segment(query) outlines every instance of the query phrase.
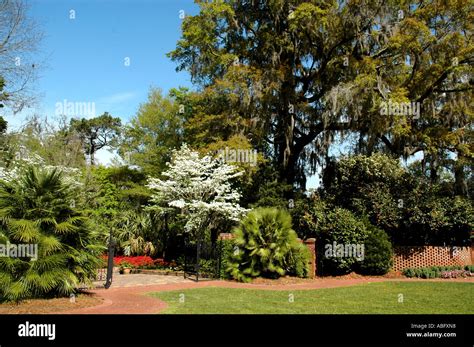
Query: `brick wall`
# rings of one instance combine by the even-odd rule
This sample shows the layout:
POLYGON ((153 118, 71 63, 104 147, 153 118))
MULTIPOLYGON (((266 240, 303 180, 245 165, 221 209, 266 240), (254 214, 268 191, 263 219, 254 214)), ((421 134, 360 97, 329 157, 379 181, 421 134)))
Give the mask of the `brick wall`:
POLYGON ((313 279, 316 275, 316 240, 315 238, 311 238, 304 241, 303 242, 309 250, 311 255, 310 260, 310 272, 309 277, 313 279))
POLYGON ((473 265, 472 252, 472 247, 458 247, 426 246, 399 246, 394 248, 394 257, 393 270, 400 271, 406 268, 411 268, 433 266, 469 265, 473 265))
MULTIPOLYGON (((474 265, 474 247, 460 247, 424 246, 396 246, 394 249, 394 258, 392 270, 400 271, 406 268, 412 268, 433 266, 470 265, 474 265)), ((304 241, 299 240, 306 245, 310 251, 311 255, 310 263, 311 269, 310 277, 314 277, 316 273, 316 239, 309 239, 304 241)), ((221 233, 218 238, 225 239, 232 239, 234 234, 228 233, 221 233)))

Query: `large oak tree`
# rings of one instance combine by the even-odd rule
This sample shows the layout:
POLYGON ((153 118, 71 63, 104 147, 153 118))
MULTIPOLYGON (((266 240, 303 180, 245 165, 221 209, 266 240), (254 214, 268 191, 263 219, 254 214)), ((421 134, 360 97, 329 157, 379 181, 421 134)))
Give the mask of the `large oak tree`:
MULTIPOLYGON (((440 159, 455 160, 459 172, 464 171, 462 161, 472 161, 472 146, 473 36, 473 4, 465 1, 374 1, 296 0, 241 1, 228 0, 216 2, 198 1, 200 14, 184 18, 181 37, 170 57, 178 63, 178 70, 187 69, 203 94, 216 94, 214 100, 220 100, 220 108, 196 114, 196 124, 202 124, 202 133, 210 130, 208 125, 224 119, 226 124, 235 123, 234 133, 243 133, 273 161, 284 181, 304 188, 305 177, 315 171, 318 164, 324 164, 331 144, 339 136, 344 139, 349 135, 357 137, 355 149, 361 153, 381 149, 405 158, 422 151, 430 165, 434 180, 440 159), (394 114, 388 115, 380 113, 381 102, 419 102, 421 106, 420 118, 394 114)), ((233 134, 222 134, 224 140, 233 134)))

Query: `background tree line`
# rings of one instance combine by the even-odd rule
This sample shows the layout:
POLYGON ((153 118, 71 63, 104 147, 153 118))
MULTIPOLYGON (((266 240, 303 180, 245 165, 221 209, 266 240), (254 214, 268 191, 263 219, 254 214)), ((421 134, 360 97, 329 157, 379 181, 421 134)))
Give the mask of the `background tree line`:
MULTIPOLYGON (((120 242, 120 251, 135 254, 160 254, 172 258, 177 255, 184 221, 175 211, 159 217, 145 208, 150 204, 151 193, 146 186, 147 176, 161 178, 173 151, 184 143, 204 155, 225 148, 259 150, 257 167, 236 163, 243 172, 234 187, 242 192, 241 205, 246 208, 269 206, 288 208, 290 199, 294 200, 293 221, 300 237, 312 236, 329 206, 336 206, 382 229, 398 244, 449 243, 467 243, 472 226, 473 148, 473 4, 460 1, 386 1, 382 3, 347 1, 230 1, 199 2, 200 13, 183 19, 181 38, 169 57, 177 63, 177 69, 189 71, 194 88, 175 88, 166 93, 154 88, 129 123, 123 124, 118 116, 106 113, 93 119, 65 118, 53 124, 43 117, 34 117, 17 132, 8 132, 6 122, 0 120, 0 140, 3 167, 15 166, 17 153, 37 154, 49 165, 78 168, 83 185, 76 199, 104 236, 112 228, 120 242), (421 103, 420 117, 380 113, 380 104, 388 101, 421 103), (101 148, 116 150, 118 154, 113 167, 97 166, 96 155, 101 148), (310 198, 306 188, 307 179, 321 171, 322 185, 310 198), (336 155, 337 150, 345 152, 346 156, 336 155)), ((0 106, 14 100, 13 79, 3 72, 0 81, 0 106)), ((220 229, 227 232, 232 226, 223 224, 220 229)), ((0 13, 11 10, 2 6, 0 13)), ((0 54, 9 47, 3 44, 0 54)))

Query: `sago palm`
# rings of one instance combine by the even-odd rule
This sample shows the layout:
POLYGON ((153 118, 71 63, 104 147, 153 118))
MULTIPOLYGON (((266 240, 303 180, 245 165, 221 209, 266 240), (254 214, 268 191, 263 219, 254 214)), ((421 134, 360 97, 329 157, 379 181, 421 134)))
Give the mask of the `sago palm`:
POLYGON ((60 171, 42 171, 30 167, 16 182, 0 182, 0 244, 37 244, 38 250, 37 259, 26 257, 0 257, 0 301, 17 301, 28 298, 58 296, 72 294, 80 283, 89 283, 94 274, 99 262, 98 253, 101 247, 95 244, 93 234, 88 227, 86 218, 73 207, 74 191, 64 183, 60 171))

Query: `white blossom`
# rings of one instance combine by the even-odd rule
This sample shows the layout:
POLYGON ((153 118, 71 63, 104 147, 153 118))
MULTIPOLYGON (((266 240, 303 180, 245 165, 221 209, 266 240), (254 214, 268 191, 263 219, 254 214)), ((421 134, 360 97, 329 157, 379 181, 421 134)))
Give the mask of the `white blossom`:
POLYGON ((212 218, 221 218, 225 220, 238 221, 247 210, 241 207, 238 203, 241 197, 240 193, 232 187, 231 180, 243 174, 236 167, 222 162, 209 156, 200 157, 198 153, 190 149, 184 144, 180 150, 174 150, 171 163, 167 163, 169 169, 161 174, 168 179, 149 178, 148 187, 153 190, 152 200, 157 206, 165 204, 171 207, 179 208, 187 218, 185 228, 186 232, 200 232, 212 218))
POLYGON ((23 146, 20 153, 18 152, 15 157, 9 168, 7 168, 0 166, 0 180, 8 182, 16 180, 20 178, 23 171, 26 167, 33 166, 49 171, 53 170, 57 170, 63 173, 63 179, 66 184, 77 186, 81 186, 80 177, 80 169, 62 166, 46 165, 44 159, 38 155, 29 153, 23 146))

